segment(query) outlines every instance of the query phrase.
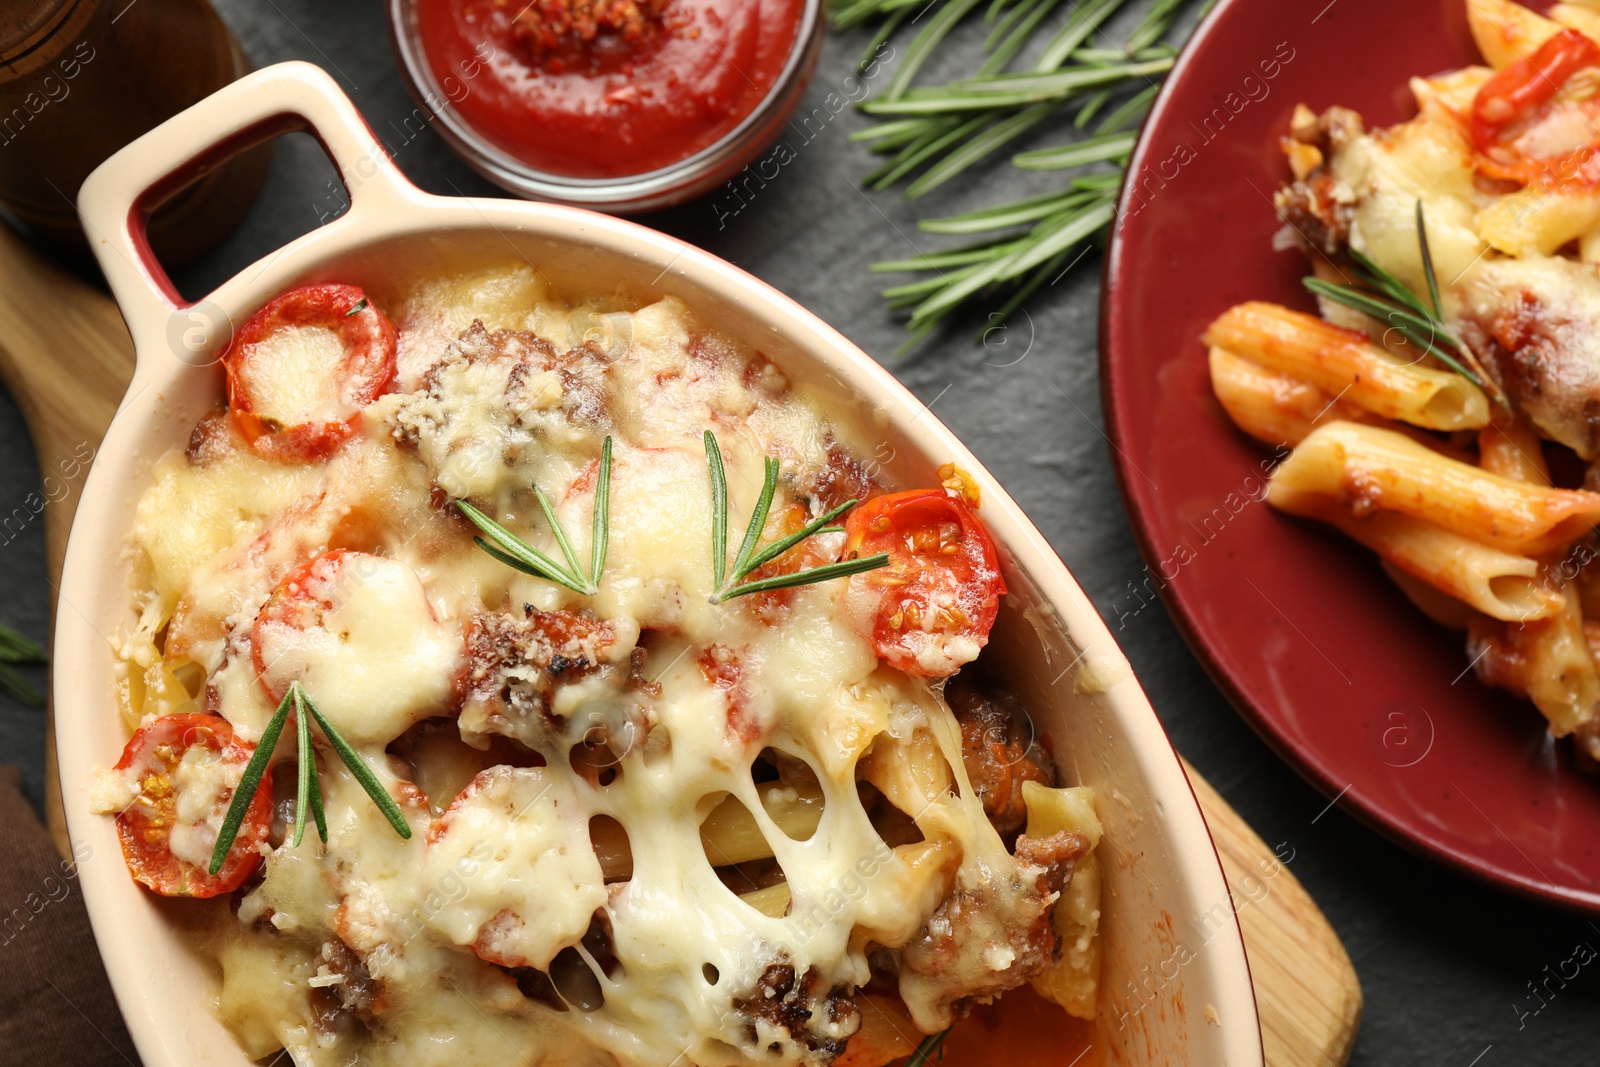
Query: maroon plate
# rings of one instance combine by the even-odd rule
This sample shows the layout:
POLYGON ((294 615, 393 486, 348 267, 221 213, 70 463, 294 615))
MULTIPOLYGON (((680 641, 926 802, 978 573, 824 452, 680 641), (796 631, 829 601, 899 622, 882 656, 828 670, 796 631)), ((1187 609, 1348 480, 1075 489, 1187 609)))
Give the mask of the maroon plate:
POLYGON ((1600 784, 1574 768, 1569 744, 1549 741, 1537 710, 1476 682, 1460 636, 1417 613, 1382 573, 1375 556, 1327 529, 1283 516, 1259 500, 1273 454, 1235 429, 1212 396, 1200 333, 1216 315, 1241 300, 1260 299, 1315 310, 1299 283, 1307 268, 1299 252, 1271 249, 1277 221, 1269 198, 1289 174, 1278 147, 1295 103, 1353 106, 1372 124, 1390 124, 1415 114, 1406 81, 1477 61, 1461 1, 1338 0, 1286 5, 1279 0, 1223 0, 1188 45, 1158 100, 1132 158, 1123 207, 1105 266, 1101 331, 1103 400, 1119 481, 1150 575, 1195 652, 1242 713, 1281 755, 1342 806, 1410 847, 1524 892, 1600 911, 1600 784))

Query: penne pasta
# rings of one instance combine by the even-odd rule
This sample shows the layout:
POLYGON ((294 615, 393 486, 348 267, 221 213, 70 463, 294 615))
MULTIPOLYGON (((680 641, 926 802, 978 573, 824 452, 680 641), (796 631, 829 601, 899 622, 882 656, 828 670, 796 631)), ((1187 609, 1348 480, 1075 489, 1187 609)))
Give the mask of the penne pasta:
MULTIPOLYGON (((700 834, 707 856, 716 867, 772 857, 773 850, 758 822, 747 808, 730 795, 716 807, 701 825, 700 834)), ((814 834, 821 819, 824 805, 822 790, 815 781, 799 779, 786 785, 766 783, 756 786, 766 813, 785 835, 795 840, 806 840, 814 834)))
POLYGON ((1480 464, 1485 471, 1519 482, 1546 487, 1551 485, 1549 470, 1543 452, 1541 439, 1524 420, 1511 416, 1496 419, 1478 433, 1480 464))
POLYGON ((1548 17, 1564 26, 1578 31, 1600 42, 1600 11, 1593 6, 1562 2, 1552 6, 1547 13, 1548 17))
POLYGON ((1338 500, 1321 493, 1305 493, 1281 487, 1274 493, 1269 490, 1268 501, 1281 510, 1328 523, 1372 550, 1400 570, 1493 618, 1505 621, 1525 621, 1551 616, 1564 609, 1564 597, 1542 581, 1536 560, 1493 548, 1413 517, 1382 510, 1358 519, 1338 500))
POLYGON ((1507 689, 1531 700, 1548 719, 1552 736, 1563 737, 1594 720, 1596 704, 1600 702, 1600 680, 1586 635, 1576 590, 1571 588, 1563 598, 1563 610, 1543 619, 1516 624, 1475 619, 1469 628, 1468 652, 1480 680, 1485 684, 1507 689))
POLYGON ((1470 32, 1485 60, 1497 70, 1531 54, 1546 40, 1562 29, 1562 25, 1510 0, 1467 0, 1466 7, 1470 32))
POLYGON ((1523 484, 1444 456, 1395 431, 1349 422, 1335 422, 1315 429, 1273 473, 1267 492, 1268 501, 1279 504, 1277 497, 1319 495, 1337 504, 1337 509, 1357 518, 1376 512, 1398 512, 1483 544, 1526 555, 1558 550, 1588 533, 1600 519, 1600 494, 1523 484))
POLYGON ((1463 631, 1467 629, 1475 611, 1465 603, 1416 578, 1399 568, 1386 558, 1379 562, 1383 570, 1412 604, 1431 620, 1449 629, 1463 631))
POLYGON ((1212 388, 1219 402, 1235 424, 1247 434, 1269 445, 1295 445, 1321 423, 1342 419, 1357 420, 1370 417, 1364 410, 1332 396, 1313 385, 1290 375, 1268 369, 1219 347, 1212 347, 1209 354, 1212 388))
POLYGON ((1480 389, 1459 374, 1403 362, 1362 334, 1274 304, 1250 301, 1230 309, 1212 323, 1203 337, 1208 345, 1224 349, 1267 368, 1304 380, 1329 394, 1379 415, 1426 428, 1447 431, 1481 428, 1489 422, 1489 402, 1480 389))
POLYGON ((1494 249, 1506 255, 1519 257, 1552 255, 1564 246, 1600 227, 1600 195, 1592 192, 1559 192, 1531 186, 1499 198, 1477 214, 1475 224, 1480 236, 1494 249))
POLYGON ((762 914, 779 919, 788 913, 792 900, 792 892, 789 885, 785 882, 765 888, 741 894, 739 898, 762 914))

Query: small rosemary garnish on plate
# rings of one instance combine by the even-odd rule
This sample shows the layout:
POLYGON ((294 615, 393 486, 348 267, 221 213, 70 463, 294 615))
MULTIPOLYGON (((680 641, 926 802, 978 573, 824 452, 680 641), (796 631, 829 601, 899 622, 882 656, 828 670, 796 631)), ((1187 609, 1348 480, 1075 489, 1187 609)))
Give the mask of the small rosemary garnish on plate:
POLYGON ((6 626, 0 626, 0 691, 23 704, 32 707, 41 707, 44 703, 43 697, 11 666, 21 664, 38 664, 46 662, 45 650, 31 639, 6 626))
POLYGON ((313 703, 298 680, 292 683, 268 723, 234 793, 210 861, 209 874, 217 875, 234 843, 246 813, 252 802, 292 710, 297 720, 297 799, 292 844, 297 847, 302 841, 307 812, 311 814, 323 843, 329 839, 309 725, 313 720, 372 801, 402 838, 410 839, 412 832, 399 808, 365 762, 313 703))
POLYGON ((906 1061, 904 1067, 926 1067, 941 1049, 949 1030, 945 1030, 935 1034, 928 1035, 924 1038, 906 1061))
POLYGON ((572 545, 545 493, 535 484, 533 490, 566 562, 565 566, 529 545, 466 500, 456 500, 456 506, 484 535, 473 539, 488 554, 517 570, 555 582, 581 595, 593 595, 598 591, 609 541, 609 494, 612 460, 612 439, 609 435, 603 443, 593 509, 592 549, 590 565, 586 573, 579 563, 572 545))
POLYGON ((1408 341, 1484 390, 1500 405, 1510 407, 1506 397, 1482 367, 1469 347, 1449 332, 1443 318, 1441 301, 1425 226, 1423 206, 1419 198, 1415 206, 1415 223, 1428 294, 1426 304, 1397 278, 1354 247, 1348 250, 1356 265, 1356 284, 1340 284, 1309 276, 1302 281, 1309 291, 1389 325, 1408 341))
POLYGON ((730 571, 727 558, 728 536, 728 498, 726 478, 720 447, 709 429, 703 436, 709 471, 713 514, 712 546, 714 573, 713 604, 747 594, 814 583, 875 569, 890 562, 887 553, 836 562, 745 583, 746 576, 814 534, 834 530, 830 523, 859 502, 852 498, 810 521, 799 530, 758 549, 758 545, 779 480, 780 465, 776 457, 764 456, 764 480, 762 492, 730 571))

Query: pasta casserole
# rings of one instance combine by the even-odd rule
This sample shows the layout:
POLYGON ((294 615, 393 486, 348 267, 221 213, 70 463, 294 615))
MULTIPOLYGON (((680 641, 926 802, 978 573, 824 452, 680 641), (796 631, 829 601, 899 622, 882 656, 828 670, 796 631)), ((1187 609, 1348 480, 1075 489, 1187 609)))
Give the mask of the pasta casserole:
POLYGON ((1508 0, 1467 0, 1468 21, 1485 63, 1410 82, 1418 114, 1390 128, 1371 129, 1348 108, 1297 109, 1281 143, 1293 177, 1277 193, 1281 248, 1298 248, 1310 263, 1320 317, 1256 301, 1223 312, 1206 330, 1212 390, 1242 431, 1278 449, 1265 499, 1284 512, 1328 523, 1378 554, 1385 569, 1416 606, 1437 622, 1463 632, 1471 665, 1484 684, 1506 688, 1537 705, 1554 737, 1574 736, 1581 762, 1600 759, 1600 572, 1594 528, 1600 517, 1600 158, 1600 7, 1558 2, 1543 16, 1508 0))
POLYGON ((1006 588, 973 480, 951 465, 924 489, 887 486, 859 426, 826 415, 822 396, 703 323, 684 302, 561 292, 526 263, 435 279, 389 295, 322 283, 280 294, 239 327, 223 357, 227 395, 154 470, 131 537, 136 623, 119 640, 121 713, 131 737, 119 763, 99 774, 94 808, 115 817, 130 875, 157 895, 191 898, 171 910, 216 972, 215 1010, 248 1055, 310 1064, 881 1065, 934 1045, 971 1010, 1021 986, 1081 1019, 1094 1016, 1099 970, 1099 824, 1091 791, 1058 782, 1055 758, 1014 699, 984 679, 980 657, 1006 588))

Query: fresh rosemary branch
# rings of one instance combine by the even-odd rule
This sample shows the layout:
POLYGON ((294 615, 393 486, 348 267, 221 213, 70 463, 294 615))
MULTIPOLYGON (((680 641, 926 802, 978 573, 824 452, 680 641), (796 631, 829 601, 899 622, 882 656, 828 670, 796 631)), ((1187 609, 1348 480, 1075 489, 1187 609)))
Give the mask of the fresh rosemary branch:
POLYGON ((727 559, 728 533, 728 498, 725 469, 719 445, 709 429, 703 434, 711 489, 713 517, 712 542, 714 577, 713 604, 741 595, 820 582, 882 567, 890 561, 887 553, 846 560, 748 582, 742 581, 751 573, 813 535, 833 529, 829 524, 859 502, 852 498, 808 522, 803 528, 758 549, 758 545, 778 483, 781 465, 775 457, 765 457, 763 489, 730 571, 727 559))
POLYGON ((410 839, 412 831, 396 803, 379 781, 365 761, 349 744, 314 704, 296 680, 290 687, 298 713, 300 709, 307 711, 355 778, 398 834, 405 839, 410 839))
POLYGON ((223 822, 208 868, 211 875, 218 874, 235 842, 243 820, 255 796, 291 711, 295 714, 297 734, 297 798, 292 844, 297 847, 302 841, 306 815, 309 809, 322 841, 328 841, 328 831, 317 774, 309 722, 314 721, 360 785, 401 838, 409 839, 413 834, 398 806, 365 762, 314 705, 297 679, 289 687, 263 732, 254 753, 246 765, 223 822))
POLYGON ((0 626, 0 691, 23 704, 32 707, 43 707, 44 699, 26 679, 13 669, 13 665, 45 663, 46 659, 44 649, 31 639, 8 627, 0 626))
POLYGON ((484 535, 473 539, 485 552, 514 569, 555 582, 581 595, 593 595, 598 592, 609 541, 609 495, 612 461, 612 438, 608 436, 603 443, 593 509, 592 554, 587 572, 580 566, 573 547, 546 494, 535 484, 533 490, 565 560, 564 566, 526 543, 466 500, 456 500, 456 506, 484 535))
MULTIPOLYGON (((991 330, 1091 243, 1101 239, 1113 216, 1123 171, 1136 139, 1132 130, 1152 105, 1162 75, 1172 67, 1176 51, 1161 42, 1188 0, 1155 0, 1119 50, 1086 44, 1127 0, 1073 0, 1068 17, 1050 35, 1026 70, 1007 72, 1024 47, 1038 35, 1060 0, 992 0, 983 18, 994 26, 983 46, 988 54, 974 76, 939 86, 912 87, 911 81, 952 27, 976 6, 963 0, 933 0, 931 8, 918 7, 923 24, 884 92, 860 104, 862 111, 886 120, 851 135, 887 159, 866 176, 865 184, 880 190, 906 181, 905 195, 912 200, 938 188, 1074 104, 1073 128, 1093 130, 1086 140, 1014 155, 1011 163, 1023 170, 1103 169, 1073 177, 1061 191, 918 224, 927 233, 992 234, 976 244, 874 265, 874 271, 918 273, 928 277, 883 291, 891 310, 909 310, 907 351, 949 315, 968 304, 1003 292, 1010 295, 985 326, 991 330), (1125 84, 1149 83, 1120 103, 1113 103, 1125 84)), ((842 28, 882 19, 867 59, 894 33, 908 8, 903 0, 843 0, 835 8, 835 26, 842 28)))
POLYGON ((1355 263, 1356 284, 1339 284, 1308 276, 1302 282, 1309 291, 1388 324, 1410 343, 1483 389, 1500 405, 1510 406, 1502 391, 1484 371, 1469 346, 1449 332, 1442 315, 1439 290, 1427 236, 1422 203, 1419 198, 1415 206, 1415 224, 1430 303, 1425 304, 1404 283, 1355 248, 1348 250, 1355 263))
POLYGON ((932 1062, 932 1058, 941 1051, 944 1040, 950 1031, 946 1030, 925 1037, 905 1062, 904 1067, 925 1067, 932 1062))

